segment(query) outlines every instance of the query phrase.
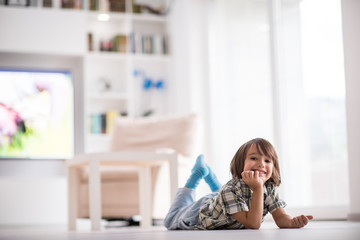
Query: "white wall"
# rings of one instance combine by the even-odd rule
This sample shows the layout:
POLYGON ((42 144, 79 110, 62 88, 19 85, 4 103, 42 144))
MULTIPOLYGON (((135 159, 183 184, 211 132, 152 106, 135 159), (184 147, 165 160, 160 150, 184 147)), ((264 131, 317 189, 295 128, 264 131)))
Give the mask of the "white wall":
POLYGON ((359 45, 360 41, 360 1, 356 0, 342 0, 343 37, 346 87, 347 124, 349 168, 350 202, 350 212, 348 216, 349 220, 355 220, 360 221, 360 189, 359 185, 360 181, 360 174, 358 173, 360 168, 360 149, 359 145, 360 141, 360 97, 359 93, 360 87, 360 69, 359 65, 360 61, 360 49, 359 45))
MULTIPOLYGON (((200 138, 204 141, 210 139, 208 135, 209 131, 205 131, 209 123, 207 102, 203 100, 206 99, 208 77, 207 60, 207 32, 208 28, 207 23, 207 12, 208 0, 199 0, 195 1, 189 0, 174 0, 171 6, 169 21, 169 25, 171 40, 172 72, 172 81, 169 91, 171 98, 170 105, 174 113, 188 113, 190 112, 198 114, 201 120, 200 138)), ((205 183, 201 182, 196 195, 199 197, 209 192, 209 188, 205 183)), ((207 151, 204 146, 199 146, 198 153, 203 153, 209 161, 207 151)))
MULTIPOLYGON (((25 224, 45 224, 60 223, 65 224, 67 220, 67 191, 64 160, 0 160, 0 225, 25 224)), ((74 79, 75 101, 75 152, 79 153, 83 152, 83 107, 82 58, 75 56, 67 56, 14 53, 8 53, 0 51, 0 67, 17 67, 54 70, 67 69, 71 71, 74 79)))
POLYGON ((17 177, 15 178, 0 178, 0 191, 1 193, 0 208, 1 215, 0 220, 0 225, 17 225, 50 224, 66 224, 67 218, 67 194, 66 179, 63 177, 17 177))
POLYGON ((24 52, 43 53, 54 53, 62 55, 66 54, 75 55, 80 55, 86 52, 86 46, 85 19, 85 13, 74 11, 57 11, 53 9, 43 9, 39 12, 37 8, 13 8, 0 6, 0 28, 1 32, 0 45, 0 51, 24 52))

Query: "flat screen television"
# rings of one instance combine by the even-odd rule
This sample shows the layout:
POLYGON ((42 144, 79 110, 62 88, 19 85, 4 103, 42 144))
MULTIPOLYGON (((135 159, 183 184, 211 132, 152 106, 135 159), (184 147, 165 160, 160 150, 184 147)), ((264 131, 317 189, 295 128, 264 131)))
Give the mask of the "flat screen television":
POLYGON ((72 75, 70 71, 48 71, 32 69, 8 69, 0 68, 0 159, 65 159, 73 156, 74 152, 74 96, 72 75))

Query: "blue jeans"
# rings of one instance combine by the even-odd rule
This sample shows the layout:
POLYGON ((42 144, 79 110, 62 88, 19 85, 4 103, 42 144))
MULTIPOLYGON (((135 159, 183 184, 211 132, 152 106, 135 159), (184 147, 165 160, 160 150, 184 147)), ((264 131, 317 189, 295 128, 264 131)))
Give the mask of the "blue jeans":
POLYGON ((164 224, 167 229, 172 230, 180 229, 185 230, 190 230, 194 229, 195 225, 200 224, 199 215, 199 210, 206 200, 218 194, 217 192, 212 193, 205 196, 196 201, 195 200, 195 190, 187 188, 179 188, 174 200, 167 215, 164 220, 164 224))

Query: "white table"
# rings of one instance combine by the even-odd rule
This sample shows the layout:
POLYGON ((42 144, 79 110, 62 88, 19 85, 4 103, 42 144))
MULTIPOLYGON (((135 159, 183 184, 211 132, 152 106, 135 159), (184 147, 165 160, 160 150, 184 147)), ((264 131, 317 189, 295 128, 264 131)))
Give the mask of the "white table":
POLYGON ((68 186, 68 230, 76 230, 76 222, 78 210, 78 189, 80 180, 78 168, 89 165, 89 202, 91 226, 92 230, 101 230, 101 187, 100 166, 104 165, 129 166, 138 168, 139 176, 139 197, 141 222, 140 227, 150 227, 152 224, 152 203, 148 199, 152 199, 151 184, 151 167, 168 162, 170 174, 170 186, 171 202, 174 198, 178 187, 178 166, 179 154, 175 152, 168 153, 144 152, 104 152, 100 153, 91 153, 78 155, 73 158, 66 161, 68 186))

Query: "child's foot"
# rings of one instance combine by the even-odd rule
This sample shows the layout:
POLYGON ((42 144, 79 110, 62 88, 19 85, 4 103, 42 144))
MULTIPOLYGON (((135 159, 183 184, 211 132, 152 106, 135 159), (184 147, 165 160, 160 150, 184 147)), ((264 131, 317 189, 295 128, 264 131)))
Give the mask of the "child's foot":
POLYGON ((185 185, 185 186, 189 188, 194 189, 197 187, 200 182, 200 180, 209 174, 209 170, 205 162, 204 163, 203 155, 199 155, 194 166, 191 171, 192 172, 190 176, 185 185))
POLYGON ((220 189, 222 185, 221 184, 214 173, 213 172, 209 166, 207 166, 208 170, 209 173, 204 178, 204 179, 209 186, 211 188, 212 192, 216 192, 220 189))
POLYGON ((209 171, 207 164, 205 163, 203 154, 202 154, 197 157, 196 162, 194 166, 191 171, 193 173, 197 171, 204 177, 208 175, 209 171))

